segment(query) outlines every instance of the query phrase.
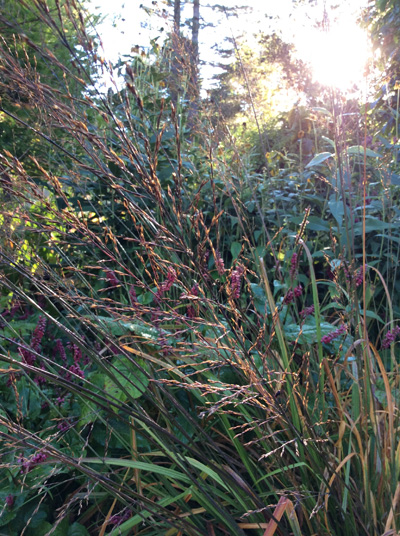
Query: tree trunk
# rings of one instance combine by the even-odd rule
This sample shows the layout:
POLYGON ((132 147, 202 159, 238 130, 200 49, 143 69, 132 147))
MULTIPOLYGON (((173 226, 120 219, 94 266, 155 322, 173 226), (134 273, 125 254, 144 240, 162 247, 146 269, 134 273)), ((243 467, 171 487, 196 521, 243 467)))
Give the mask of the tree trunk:
POLYGON ((179 0, 174 0, 174 33, 177 37, 178 36, 180 32, 180 28, 181 8, 181 1, 179 0))
POLYGON ((193 0, 193 9, 192 32, 192 41, 193 59, 196 66, 198 66, 199 58, 199 38, 200 16, 200 0, 193 0))
POLYGON ((200 0, 193 0, 192 37, 191 35, 190 52, 190 72, 188 96, 189 98, 188 123, 189 130, 193 130, 195 126, 199 108, 199 43, 200 11, 200 0))
POLYGON ((171 96, 171 100, 174 106, 177 108, 181 74, 180 61, 179 59, 181 46, 180 34, 181 16, 181 0, 174 0, 173 3, 174 8, 173 31, 171 37, 172 52, 168 84, 171 96))

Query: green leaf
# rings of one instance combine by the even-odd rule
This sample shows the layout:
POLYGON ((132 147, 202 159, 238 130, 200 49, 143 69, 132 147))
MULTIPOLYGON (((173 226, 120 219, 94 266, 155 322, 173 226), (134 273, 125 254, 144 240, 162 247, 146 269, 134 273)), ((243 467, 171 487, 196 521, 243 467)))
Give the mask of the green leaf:
POLYGON ((390 182, 392 185, 399 186, 400 184, 400 175, 393 173, 391 173, 390 176, 390 182))
POLYGON ((267 302, 266 296, 264 290, 260 286, 255 283, 251 283, 251 286, 254 302, 255 307, 258 312, 262 315, 269 312, 269 308, 267 302))
MULTIPOLYGON (((130 519, 121 524, 121 525, 110 532, 108 536, 120 536, 125 534, 129 534, 131 529, 139 524, 143 523, 143 520, 153 515, 153 512, 151 511, 142 510, 140 514, 136 514, 130 519)), ((186 490, 179 495, 172 497, 168 497, 164 498, 157 502, 155 502, 155 506, 166 507, 173 503, 175 503, 182 499, 186 498, 188 495, 188 490, 186 490)))
POLYGON ((126 459, 110 458, 107 457, 102 459, 98 458, 83 458, 82 462, 86 464, 97 464, 123 467, 135 469, 161 475, 173 481, 177 480, 182 482, 191 483, 191 479, 186 475, 176 470, 153 463, 130 460, 126 459))
MULTIPOLYGON (((52 527, 50 523, 46 521, 42 521, 40 524, 33 529, 29 530, 26 532, 27 536, 45 536, 51 531, 52 527)), ((57 531, 52 534, 57 534, 57 536, 66 536, 66 532, 61 532, 57 531)))
POLYGON ((75 522, 69 527, 68 531, 67 536, 89 536, 89 533, 85 527, 79 523, 75 522))
MULTIPOLYGON (((309 323, 303 325, 302 330, 298 324, 290 324, 284 326, 284 331, 287 338, 290 342, 298 341, 301 344, 312 344, 317 342, 317 328, 314 317, 310 317, 309 323), (313 324, 310 322, 313 321, 313 324)), ((334 325, 323 321, 320 325, 321 331, 322 336, 329 334, 337 329, 334 325)))
POLYGON ((316 155, 304 168, 308 168, 322 164, 325 161, 330 158, 334 156, 335 155, 329 152, 324 152, 316 155))
POLYGON ((98 407, 95 403, 88 400, 83 400, 80 405, 80 412, 78 424, 78 428, 81 429, 86 425, 95 421, 97 417, 99 411, 98 407))
MULTIPOLYGON (((330 227, 329 222, 319 217, 315 216, 309 216, 307 220, 307 229, 314 231, 323 231, 330 232, 330 227)), ((291 217, 291 223, 299 225, 303 222, 303 217, 296 217, 291 217)))
POLYGON ((326 115, 332 116, 332 113, 328 110, 326 108, 320 107, 313 107, 312 110, 318 112, 320 112, 326 115))
MULTIPOLYGON (((378 321, 383 324, 385 324, 385 323, 381 317, 372 311, 368 310, 366 311, 366 315, 368 318, 372 318, 378 321)), ((364 314, 364 313, 363 309, 360 309, 360 315, 363 316, 364 314)))
POLYGON ((224 483, 222 479, 215 471, 204 464, 193 458, 189 457, 185 457, 186 460, 194 467, 198 469, 203 472, 209 476, 216 482, 221 485, 224 489, 229 490, 230 488, 224 483))
POLYGON ((130 332, 132 332, 150 341, 156 341, 158 338, 158 333, 156 329, 147 326, 143 324, 138 323, 124 322, 119 320, 115 320, 109 317, 101 316, 93 316, 92 318, 95 323, 99 323, 103 328, 105 330, 109 332, 114 336, 119 337, 125 335, 130 332))
POLYGON ((327 233, 330 229, 330 223, 316 216, 311 216, 309 217, 308 218, 307 229, 317 231, 327 231, 327 233))
MULTIPOLYGON (((365 228, 366 233, 385 230, 393 227, 393 224, 385 222, 374 217, 366 217, 365 228)), ((362 235, 363 230, 362 223, 363 222, 359 222, 354 225, 354 235, 357 236, 362 235)))
POLYGON ((241 244, 238 242, 233 242, 231 245, 231 253, 234 261, 235 260, 238 258, 241 250, 241 244))
POLYGON ((329 137, 321 136, 322 139, 331 145, 332 148, 335 149, 335 145, 334 141, 328 138, 329 137))
POLYGON ((358 155, 363 156, 365 151, 366 156, 380 158, 382 155, 368 148, 364 148, 363 146, 359 145, 355 146, 352 146, 347 149, 347 154, 350 155, 358 155))
POLYGON ((343 201, 339 200, 338 201, 334 200, 332 200, 328 202, 328 204, 329 208, 336 221, 337 221, 339 230, 341 229, 343 221, 344 211, 344 206, 343 201))
POLYGON ((134 399, 140 398, 144 393, 149 383, 149 380, 145 374, 141 371, 134 364, 127 360, 124 356, 120 355, 113 360, 113 365, 119 370, 113 370, 105 380, 104 388, 105 392, 114 397, 120 401, 125 401, 129 398, 134 399))

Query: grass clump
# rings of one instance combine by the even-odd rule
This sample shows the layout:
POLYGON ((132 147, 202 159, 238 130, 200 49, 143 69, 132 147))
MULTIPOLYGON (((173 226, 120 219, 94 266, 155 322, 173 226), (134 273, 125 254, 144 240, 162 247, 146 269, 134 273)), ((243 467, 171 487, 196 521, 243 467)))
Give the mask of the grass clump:
POLYGON ((336 138, 328 157, 317 156, 297 173, 290 167, 268 177, 268 167, 258 172, 242 161, 233 139, 226 141, 228 160, 215 147, 205 110, 200 110, 197 128, 185 126, 185 107, 175 107, 152 65, 141 62, 139 80, 131 64, 126 67, 124 88, 103 95, 79 57, 113 75, 79 22, 84 18, 72 2, 59 19, 41 2, 34 3, 35 12, 73 56, 77 72, 53 57, 45 45, 17 36, 1 46, 1 88, 17 87, 21 99, 32 101, 31 113, 5 101, 0 111, 47 145, 48 151, 26 156, 10 148, 1 152, 4 232, 0 251, 2 296, 0 413, 2 500, 1 529, 8 534, 144 534, 149 535, 395 534, 399 529, 397 506, 399 495, 398 366, 395 353, 398 310, 391 304, 398 291, 397 273, 398 245, 396 187, 380 179, 361 188, 356 173, 382 178, 389 164, 361 148, 342 146, 336 138), (32 58, 47 63, 47 77, 31 76, 32 58), (73 48, 64 21, 79 29, 79 46, 73 48), (80 91, 59 87, 72 76, 80 91))

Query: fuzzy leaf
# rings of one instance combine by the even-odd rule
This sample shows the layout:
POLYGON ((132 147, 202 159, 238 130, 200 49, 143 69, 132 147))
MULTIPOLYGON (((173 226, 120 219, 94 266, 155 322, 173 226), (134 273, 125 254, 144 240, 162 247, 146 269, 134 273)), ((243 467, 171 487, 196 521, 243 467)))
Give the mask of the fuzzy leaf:
MULTIPOLYGON (((349 155, 358 155, 363 156, 364 154, 364 147, 360 145, 356 146, 352 146, 347 149, 348 156, 349 155)), ((366 156, 373 157, 380 157, 382 156, 378 153, 368 148, 365 148, 365 150, 366 156)))
POLYGON ((322 164, 325 161, 330 158, 334 156, 335 155, 329 152, 324 152, 316 155, 304 168, 308 168, 322 164))

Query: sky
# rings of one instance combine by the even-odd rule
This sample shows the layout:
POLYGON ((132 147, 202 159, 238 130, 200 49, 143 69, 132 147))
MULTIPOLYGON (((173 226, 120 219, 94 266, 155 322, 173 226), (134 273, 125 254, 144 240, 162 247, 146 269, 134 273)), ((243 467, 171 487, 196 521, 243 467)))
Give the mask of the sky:
MULTIPOLYGON (((333 4, 340 6, 333 9, 329 0, 316 0, 306 1, 294 9, 293 0, 247 0, 246 4, 252 9, 250 13, 241 12, 238 17, 219 15, 207 7, 208 2, 201 0, 200 4, 201 16, 204 23, 214 22, 215 26, 204 27, 200 32, 200 57, 206 65, 201 69, 205 87, 211 84, 211 77, 215 71, 208 64, 220 60, 213 46, 217 44, 223 47, 225 37, 238 37, 246 31, 250 41, 256 30, 267 32, 271 30, 280 31, 284 40, 294 43, 300 58, 311 63, 314 71, 314 77, 323 83, 331 84, 343 89, 362 78, 365 61, 369 53, 367 35, 356 26, 356 14, 366 4, 366 0, 338 0, 333 4), (321 31, 315 28, 316 22, 323 20, 325 8, 328 14, 330 30, 321 31)), ((140 8, 141 3, 150 8, 157 8, 160 14, 167 6, 165 0, 91 0, 91 8, 94 13, 100 13, 106 17, 98 29, 103 43, 106 57, 112 61, 116 61, 119 55, 128 54, 133 46, 149 47, 150 39, 159 37, 159 41, 170 31, 172 23, 170 9, 165 14, 165 18, 148 16, 145 10, 140 8)), ((186 6, 182 11, 182 22, 191 15, 191 3, 181 1, 186 6)), ((234 0, 221 0, 217 2, 229 8, 242 3, 234 0)))

